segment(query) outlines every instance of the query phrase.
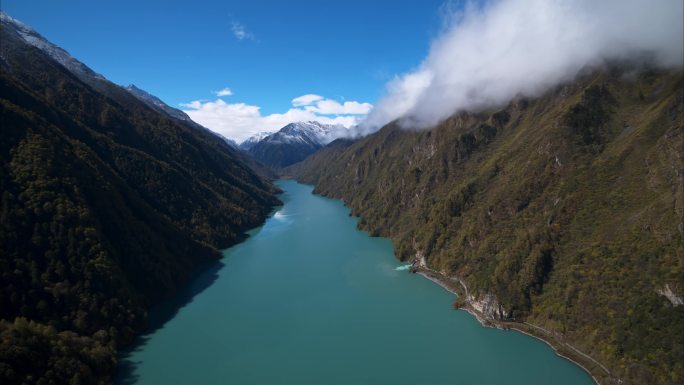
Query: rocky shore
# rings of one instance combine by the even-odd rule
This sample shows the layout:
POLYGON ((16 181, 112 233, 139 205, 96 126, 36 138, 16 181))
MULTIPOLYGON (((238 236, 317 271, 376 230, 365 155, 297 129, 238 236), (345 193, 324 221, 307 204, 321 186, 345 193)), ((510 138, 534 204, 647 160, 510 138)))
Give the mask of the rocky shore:
POLYGON ((483 326, 506 330, 515 330, 542 341, 550 346, 556 354, 575 363, 589 374, 597 385, 619 385, 622 381, 618 378, 614 377, 606 367, 587 354, 581 351, 563 340, 563 335, 523 321, 514 319, 511 313, 504 309, 493 294, 487 294, 479 298, 470 293, 466 284, 461 278, 447 275, 446 272, 434 270, 428 267, 424 257, 418 254, 409 269, 411 273, 419 274, 437 284, 457 297, 454 303, 455 308, 466 311, 475 317, 483 326))

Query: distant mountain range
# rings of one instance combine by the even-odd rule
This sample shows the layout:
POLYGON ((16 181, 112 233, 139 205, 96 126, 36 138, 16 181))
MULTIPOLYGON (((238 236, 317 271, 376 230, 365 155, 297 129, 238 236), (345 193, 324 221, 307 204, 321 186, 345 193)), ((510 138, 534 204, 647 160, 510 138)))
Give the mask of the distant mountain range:
POLYGON ((22 23, 0 12, 0 120, 3 129, 0 144, 0 307, 0 384, 42 383, 109 384, 117 359, 117 350, 146 328, 148 307, 172 294, 192 277, 195 270, 219 259, 219 250, 243 239, 244 231, 261 223, 277 203, 277 188, 247 165, 246 155, 228 145, 226 140, 193 122, 152 95, 132 86, 127 89, 112 83, 22 23))
POLYGON ((252 147, 268 136, 273 134, 275 132, 261 132, 256 134, 255 134, 250 137, 239 144, 239 148, 245 151, 249 151, 252 147))
POLYGON ((264 132, 254 135, 238 145, 235 141, 212 131, 191 120, 187 114, 179 109, 171 107, 155 96, 133 84, 123 87, 116 86, 81 62, 74 58, 62 48, 48 41, 32 29, 3 12, 0 16, 3 24, 11 25, 13 30, 28 44, 37 48, 62 65, 81 80, 101 92, 110 96, 117 96, 121 92, 115 88, 120 88, 133 95, 152 109, 184 122, 197 128, 208 132, 222 139, 225 143, 234 148, 239 148, 249 153, 258 161, 272 168, 281 168, 300 161, 328 143, 332 139, 329 134, 345 128, 341 126, 322 124, 316 121, 291 123, 274 133, 264 132))
POLYGON ((250 153, 255 159, 268 166, 278 169, 299 162, 328 143, 334 135, 339 135, 340 130, 347 130, 343 126, 323 124, 315 121, 290 123, 275 133, 258 133, 240 144, 240 148, 250 153))

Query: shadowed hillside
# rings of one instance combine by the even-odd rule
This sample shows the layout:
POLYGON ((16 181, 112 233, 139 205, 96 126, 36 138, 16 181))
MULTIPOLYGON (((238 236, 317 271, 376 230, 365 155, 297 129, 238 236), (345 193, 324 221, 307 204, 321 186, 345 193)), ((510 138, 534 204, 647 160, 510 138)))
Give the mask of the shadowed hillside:
POLYGON ((108 383, 116 363, 116 350, 145 328, 148 306, 170 295, 191 278, 197 268, 220 257, 218 250, 242 240, 244 231, 260 224, 278 201, 275 187, 252 171, 224 141, 213 134, 150 108, 131 94, 90 71, 75 72, 59 63, 44 51, 26 43, 11 23, 2 22, 0 55, 0 119, 2 130, 0 153, 0 384, 79 384, 108 383))

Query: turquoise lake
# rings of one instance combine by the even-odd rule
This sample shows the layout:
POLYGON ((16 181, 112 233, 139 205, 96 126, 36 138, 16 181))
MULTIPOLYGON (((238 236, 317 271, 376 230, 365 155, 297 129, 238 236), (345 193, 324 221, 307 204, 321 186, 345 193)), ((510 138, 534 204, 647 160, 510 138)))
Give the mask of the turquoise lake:
POLYGON ((116 380, 117 384, 255 384, 372 384, 575 385, 594 384, 589 375, 569 361, 557 356, 545 343, 517 332, 484 328, 467 312, 452 310, 454 295, 421 276, 397 268, 404 265, 393 256, 391 240, 372 237, 356 229, 357 219, 349 216, 349 210, 339 201, 312 195, 312 187, 291 181, 279 181, 284 205, 259 228, 251 231, 247 240, 225 251, 222 261, 205 271, 174 300, 154 308, 150 316, 157 327, 121 357, 122 363, 116 380))

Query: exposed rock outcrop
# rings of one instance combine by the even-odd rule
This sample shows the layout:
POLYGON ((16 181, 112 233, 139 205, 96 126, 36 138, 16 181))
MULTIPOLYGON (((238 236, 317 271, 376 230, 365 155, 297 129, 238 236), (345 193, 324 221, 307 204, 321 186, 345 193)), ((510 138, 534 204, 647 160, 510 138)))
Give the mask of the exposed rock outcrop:
POLYGON ((469 304, 474 309, 483 315, 487 320, 506 321, 513 320, 512 312, 508 311, 502 307, 495 295, 488 293, 478 299, 471 295, 467 296, 466 303, 469 304))
POLYGON ((672 304, 672 305, 677 306, 684 305, 684 299, 675 294, 669 284, 667 284, 661 289, 657 290, 657 293, 666 297, 672 304))

